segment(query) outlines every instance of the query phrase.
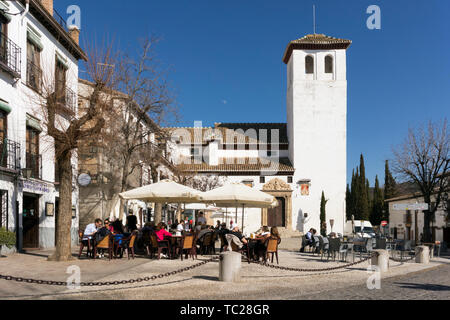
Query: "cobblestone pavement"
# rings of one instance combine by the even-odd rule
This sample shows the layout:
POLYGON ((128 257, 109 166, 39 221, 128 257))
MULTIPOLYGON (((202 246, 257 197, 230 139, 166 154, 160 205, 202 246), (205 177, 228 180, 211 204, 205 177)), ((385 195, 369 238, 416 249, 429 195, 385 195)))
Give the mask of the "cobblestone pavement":
MULTIPOLYGON (((368 262, 327 273, 318 272, 300 272, 274 269, 253 264, 242 263, 241 280, 235 283, 218 282, 219 268, 218 262, 212 262, 195 269, 153 281, 124 285, 100 287, 84 287, 80 290, 70 290, 65 287, 57 287, 0 280, 0 299, 147 299, 168 300, 172 299, 187 300, 234 300, 238 296, 253 300, 292 299, 354 299, 407 299, 424 291, 449 299, 450 259, 436 259, 428 265, 390 262, 390 269, 385 275, 386 279, 382 281, 382 289, 389 291, 369 292, 365 285, 370 274, 367 270, 368 262), (437 267, 441 264, 446 264, 445 273, 430 273, 431 277, 424 276, 418 280, 413 280, 428 269, 437 267), (408 273, 414 274, 403 278, 397 278, 408 273), (409 286, 396 283, 407 282, 409 286), (401 296, 396 296, 395 292, 400 292, 401 296), (431 288, 423 287, 432 284, 431 288)), ((46 256, 52 252, 39 252, 31 254, 16 254, 0 259, 0 274, 48 280, 67 281, 67 267, 75 265, 81 268, 81 281, 115 281, 140 278, 164 273, 193 265, 203 260, 208 260, 210 256, 198 256, 199 260, 151 260, 147 257, 139 256, 134 260, 125 259, 108 261, 108 259, 94 260, 84 259, 58 263, 46 261, 46 256)), ((346 265, 346 262, 321 260, 320 256, 309 253, 300 253, 295 248, 297 243, 294 239, 291 244, 286 241, 286 249, 279 252, 280 266, 299 268, 316 268, 320 269, 346 265)))
POLYGON ((433 269, 387 279, 381 280, 381 289, 369 290, 366 285, 360 285, 348 287, 343 290, 329 290, 309 295, 304 295, 293 297, 291 299, 312 300, 450 300, 450 264, 446 264, 433 269))

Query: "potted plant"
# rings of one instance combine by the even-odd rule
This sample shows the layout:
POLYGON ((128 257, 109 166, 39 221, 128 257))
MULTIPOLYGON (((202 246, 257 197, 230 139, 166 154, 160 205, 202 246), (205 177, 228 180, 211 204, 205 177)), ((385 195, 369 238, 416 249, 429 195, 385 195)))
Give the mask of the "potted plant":
POLYGON ((16 237, 15 233, 9 231, 5 228, 0 228, 0 256, 1 258, 1 254, 2 246, 6 246, 9 250, 10 249, 15 246, 16 242, 16 237))

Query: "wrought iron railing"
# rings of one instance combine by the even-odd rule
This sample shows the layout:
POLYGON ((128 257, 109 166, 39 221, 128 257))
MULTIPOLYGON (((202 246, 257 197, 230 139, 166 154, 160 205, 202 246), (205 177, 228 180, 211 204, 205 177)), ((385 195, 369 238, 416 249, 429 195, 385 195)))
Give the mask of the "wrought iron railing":
POLYGON ((53 9, 53 17, 60 25, 65 31, 68 31, 68 29, 66 21, 58 12, 57 10, 53 9))
MULTIPOLYGON (((54 7, 53 9, 53 17, 64 30, 68 31, 67 24, 65 20, 58 12, 54 7)), ((39 1, 42 5, 42 0, 40 0, 39 1)))
POLYGON ((30 60, 28 58, 27 63, 27 85, 31 87, 37 91, 37 92, 41 92, 42 84, 42 71, 40 67, 36 65, 30 60))
POLYGON ((9 139, 5 139, 2 141, 0 141, 0 152, 1 150, 0 165, 1 167, 13 170, 20 170, 20 143, 18 143, 9 139))
POLYGON ((38 179, 42 179, 42 155, 27 153, 26 154, 26 168, 30 170, 30 178, 38 179))
POLYGON ((64 84, 60 84, 56 86, 56 88, 55 93, 57 102, 63 106, 62 110, 70 111, 71 113, 76 114, 76 101, 77 97, 75 92, 69 88, 64 84))
POLYGON ((12 41, 4 34, 0 32, 0 68, 4 69, 7 72, 11 74, 16 78, 20 78, 21 70, 21 48, 12 41))

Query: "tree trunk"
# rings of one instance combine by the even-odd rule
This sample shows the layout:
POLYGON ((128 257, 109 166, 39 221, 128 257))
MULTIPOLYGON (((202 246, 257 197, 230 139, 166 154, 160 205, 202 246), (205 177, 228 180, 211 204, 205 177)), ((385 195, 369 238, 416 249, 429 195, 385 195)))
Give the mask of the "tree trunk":
MULTIPOLYGON (((47 259, 50 261, 68 261, 73 259, 71 249, 71 237, 72 215, 72 166, 71 159, 72 151, 65 151, 56 159, 59 169, 60 184, 59 197, 60 198, 59 205, 59 209, 56 213, 58 216, 56 220, 55 231, 55 241, 56 239, 55 248, 56 250, 54 254, 47 259)), ((58 150, 55 151, 59 154, 58 150)))
POLYGON ((155 204, 155 208, 154 219, 156 225, 162 221, 162 203, 157 203, 155 204))
POLYGON ((432 241, 432 237, 430 225, 431 224, 432 214, 429 210, 425 210, 427 211, 424 211, 424 227, 423 231, 424 241, 428 243, 431 243, 432 241))
MULTIPOLYGON (((124 162, 124 164, 122 168, 122 172, 121 185, 120 191, 121 193, 127 191, 126 189, 127 183, 127 179, 128 175, 127 175, 129 163, 129 158, 127 157, 124 162)), ((125 203, 121 197, 120 201, 120 205, 119 220, 121 221, 123 220, 124 212, 124 205, 125 203)))

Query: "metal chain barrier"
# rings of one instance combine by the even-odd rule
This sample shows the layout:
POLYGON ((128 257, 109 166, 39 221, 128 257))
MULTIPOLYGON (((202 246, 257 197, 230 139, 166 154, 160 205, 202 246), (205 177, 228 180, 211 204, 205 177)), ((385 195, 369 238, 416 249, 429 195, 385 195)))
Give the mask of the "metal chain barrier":
POLYGON ((389 259, 395 262, 407 262, 411 261, 417 257, 420 253, 421 252, 416 252, 414 256, 409 257, 405 259, 400 259, 392 257, 389 257, 389 259))
MULTIPOLYGON (((114 286, 126 284, 131 284, 151 281, 168 277, 184 272, 189 271, 211 262, 219 260, 217 256, 188 267, 182 268, 175 271, 165 273, 148 277, 134 279, 128 280, 115 281, 97 282, 80 282, 80 286, 84 287, 105 286, 114 286)), ((58 286, 66 286, 67 282, 60 281, 42 280, 10 276, 0 274, 0 279, 11 281, 21 282, 25 283, 58 286)))
POLYGON ((253 262, 253 263, 267 267, 275 269, 283 270, 287 271, 308 272, 320 272, 333 271, 346 268, 363 263, 367 261, 373 257, 370 254, 367 258, 348 264, 340 266, 318 269, 293 268, 289 267, 284 267, 271 264, 267 264, 266 262, 253 262))

